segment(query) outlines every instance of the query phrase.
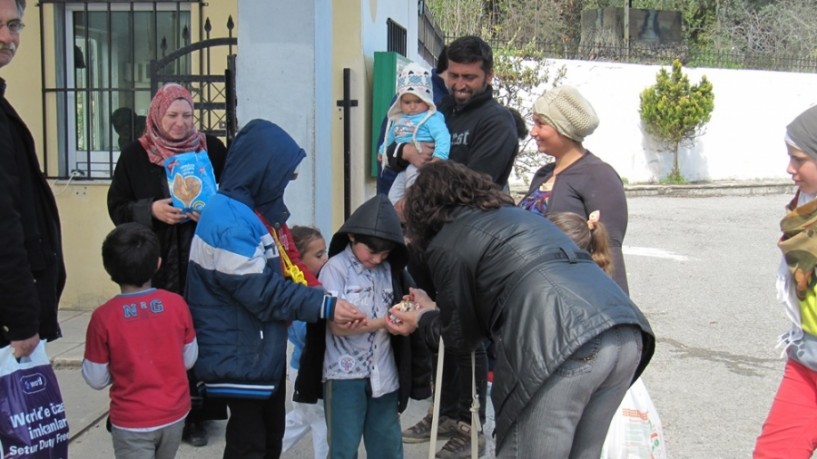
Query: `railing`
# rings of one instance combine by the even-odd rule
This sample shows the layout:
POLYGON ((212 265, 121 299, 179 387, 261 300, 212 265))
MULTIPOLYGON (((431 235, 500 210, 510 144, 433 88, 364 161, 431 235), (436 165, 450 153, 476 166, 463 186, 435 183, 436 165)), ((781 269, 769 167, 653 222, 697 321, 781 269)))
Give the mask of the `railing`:
POLYGON ((436 64, 437 59, 445 44, 444 38, 430 11, 423 2, 421 10, 419 11, 418 32, 418 54, 431 64, 436 64))
MULTIPOLYGON (((636 44, 629 46, 584 45, 575 43, 538 43, 534 42, 531 46, 547 58, 553 58, 646 64, 669 65, 675 59, 680 59, 684 66, 693 68, 698 67, 765 70, 778 71, 817 73, 817 56, 798 54, 789 54, 731 51, 712 51, 684 45, 673 45, 651 46, 636 44)), ((488 40, 495 49, 507 47, 507 43, 488 40)))

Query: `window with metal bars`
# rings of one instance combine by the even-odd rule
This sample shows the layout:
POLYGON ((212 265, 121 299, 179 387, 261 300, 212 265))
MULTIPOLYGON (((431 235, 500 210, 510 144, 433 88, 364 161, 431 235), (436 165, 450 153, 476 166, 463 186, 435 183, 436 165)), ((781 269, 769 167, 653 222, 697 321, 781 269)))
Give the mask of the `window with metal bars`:
POLYGON ((407 30, 403 27, 391 19, 387 19, 387 51, 392 52, 396 52, 406 57, 407 49, 407 30))
MULTIPOLYGON (((45 148, 59 151, 57 168, 45 166, 48 175, 53 176, 56 168, 57 176, 90 179, 111 177, 121 149, 142 134, 151 97, 150 64, 162 56, 190 43, 191 31, 191 4, 202 6, 200 1, 133 2, 89 0, 82 1, 44 0, 41 4, 41 19, 46 8, 53 8, 54 27, 52 52, 48 52, 45 37, 46 27, 41 24, 43 56, 54 56, 54 62, 43 60, 44 126, 56 125, 57 136, 45 134, 45 148)), ((181 74, 191 73, 190 57, 177 61, 173 70, 181 74)), ((44 152, 46 160, 53 157, 44 152)))

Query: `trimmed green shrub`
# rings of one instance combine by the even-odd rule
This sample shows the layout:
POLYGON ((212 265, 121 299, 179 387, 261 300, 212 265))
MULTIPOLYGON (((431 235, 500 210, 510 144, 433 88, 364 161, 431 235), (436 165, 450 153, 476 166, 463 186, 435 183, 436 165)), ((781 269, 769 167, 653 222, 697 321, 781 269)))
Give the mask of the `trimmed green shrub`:
POLYGON ((680 172, 678 160, 680 144, 685 141, 694 142, 695 138, 702 134, 705 124, 710 120, 714 105, 713 86, 704 75, 698 85, 690 85, 688 77, 682 72, 682 66, 679 60, 674 60, 671 73, 662 67, 657 74, 656 84, 645 89, 640 96, 640 115, 644 129, 647 133, 666 145, 674 155, 672 171, 665 181, 672 183, 681 183, 685 181, 680 172))

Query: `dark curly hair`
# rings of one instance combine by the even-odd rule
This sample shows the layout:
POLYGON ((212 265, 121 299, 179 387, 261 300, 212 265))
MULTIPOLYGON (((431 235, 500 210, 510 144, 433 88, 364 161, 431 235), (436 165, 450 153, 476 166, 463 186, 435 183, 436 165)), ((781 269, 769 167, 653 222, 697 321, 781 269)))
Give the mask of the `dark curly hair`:
POLYGON ((484 211, 499 208, 506 205, 514 205, 512 198, 501 190, 491 179, 489 175, 474 171, 463 165, 452 161, 440 161, 427 164, 421 168, 414 184, 406 190, 404 211, 405 225, 412 247, 420 253, 424 252, 431 240, 442 228, 447 223, 453 220, 453 215, 459 208, 470 207, 484 211))

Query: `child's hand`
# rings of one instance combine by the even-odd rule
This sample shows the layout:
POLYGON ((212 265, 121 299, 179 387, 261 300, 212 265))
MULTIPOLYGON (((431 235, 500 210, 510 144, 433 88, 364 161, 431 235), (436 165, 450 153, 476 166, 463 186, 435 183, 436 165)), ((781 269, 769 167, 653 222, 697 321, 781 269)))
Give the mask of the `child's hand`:
POLYGON ((354 320, 341 323, 337 322, 329 322, 327 326, 329 330, 333 335, 340 336, 349 336, 361 334, 367 332, 371 326, 371 321, 367 318, 358 320, 354 320))
POLYGON ((366 321, 366 316, 356 308, 356 306, 343 299, 337 299, 334 312, 334 316, 329 319, 338 324, 343 324, 355 321, 366 321))
POLYGON ((361 320, 356 320, 348 322, 335 324, 336 326, 344 330, 351 331, 357 330, 367 326, 368 324, 368 320, 369 319, 365 318, 361 320))

